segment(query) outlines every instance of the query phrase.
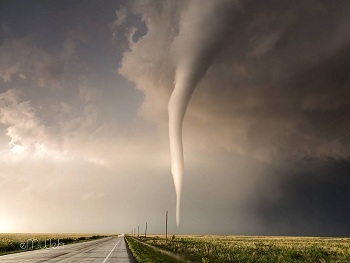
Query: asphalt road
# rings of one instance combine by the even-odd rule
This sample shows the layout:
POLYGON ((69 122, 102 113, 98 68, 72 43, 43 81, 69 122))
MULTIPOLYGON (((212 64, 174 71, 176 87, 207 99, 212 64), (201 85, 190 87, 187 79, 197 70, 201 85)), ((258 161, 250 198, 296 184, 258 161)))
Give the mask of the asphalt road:
POLYGON ((20 263, 59 262, 88 262, 109 263, 113 262, 120 263, 135 263, 131 255, 128 251, 125 243, 124 236, 117 237, 112 237, 75 244, 59 246, 61 247, 43 249, 12 254, 8 255, 0 256, 0 263, 20 263))

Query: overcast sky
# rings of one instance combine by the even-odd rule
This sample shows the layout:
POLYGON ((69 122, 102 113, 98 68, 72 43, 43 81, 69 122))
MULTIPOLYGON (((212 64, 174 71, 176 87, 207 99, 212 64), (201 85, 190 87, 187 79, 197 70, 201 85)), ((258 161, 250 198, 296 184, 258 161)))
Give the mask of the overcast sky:
POLYGON ((333 1, 321 0, 294 1, 280 0, 255 1, 225 0, 73 1, 69 0, 49 1, 2 0, 0 7, 0 232, 69 232, 126 233, 140 225, 142 232, 147 221, 150 233, 164 233, 165 211, 169 210, 169 232, 178 233, 349 236, 350 230, 350 92, 350 2, 346 0, 333 1), (168 105, 179 63, 193 55, 198 63, 188 71, 202 71, 187 109, 183 129, 185 168, 181 200, 181 215, 179 228, 175 222, 176 196, 171 170, 168 129, 168 105))

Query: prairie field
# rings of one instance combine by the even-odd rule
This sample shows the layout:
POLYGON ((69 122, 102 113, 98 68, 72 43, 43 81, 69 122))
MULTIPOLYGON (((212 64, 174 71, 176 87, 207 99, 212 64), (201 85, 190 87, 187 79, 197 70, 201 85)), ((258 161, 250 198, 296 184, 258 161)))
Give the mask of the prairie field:
POLYGON ((285 263, 308 262, 316 263, 337 262, 341 263, 350 262, 350 238, 309 237, 282 237, 260 236, 218 236, 206 235, 202 236, 188 235, 183 235, 179 236, 168 236, 167 242, 164 236, 154 236, 135 238, 128 237, 138 243, 138 246, 145 244, 151 245, 158 252, 170 253, 177 257, 177 262, 200 262, 204 263, 211 262, 258 262, 285 263))
POLYGON ((0 234, 0 255, 17 252, 54 247, 60 246, 64 246, 66 244, 74 243, 84 241, 92 240, 104 237, 106 237, 102 235, 88 234, 72 234, 54 233, 50 233, 45 234, 41 233, 10 233, 6 234, 0 234))

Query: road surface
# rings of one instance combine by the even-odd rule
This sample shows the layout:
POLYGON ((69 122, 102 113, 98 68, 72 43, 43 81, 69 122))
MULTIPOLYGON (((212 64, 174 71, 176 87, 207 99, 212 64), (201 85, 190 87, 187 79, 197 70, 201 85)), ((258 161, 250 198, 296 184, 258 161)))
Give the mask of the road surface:
POLYGON ((116 237, 110 237, 97 240, 68 245, 64 245, 59 247, 36 250, 0 256, 0 263, 32 263, 47 262, 51 263, 56 262, 65 263, 76 262, 113 263, 111 262, 122 263, 133 263, 135 262, 127 249, 123 235, 116 237))

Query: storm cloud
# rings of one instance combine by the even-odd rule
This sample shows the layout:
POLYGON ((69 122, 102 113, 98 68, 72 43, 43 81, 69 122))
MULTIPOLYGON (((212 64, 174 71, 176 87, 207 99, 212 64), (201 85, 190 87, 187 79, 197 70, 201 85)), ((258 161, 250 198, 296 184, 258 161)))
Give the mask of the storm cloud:
POLYGON ((305 159, 296 166, 285 171, 279 169, 266 171, 264 181, 260 185, 256 187, 256 191, 260 193, 254 201, 255 205, 253 210, 257 217, 261 218, 266 229, 261 234, 265 233, 283 235, 338 236, 349 236, 350 232, 348 224, 350 215, 345 206, 350 200, 349 190, 350 184, 349 172, 350 174, 350 161, 345 159, 334 159, 329 157, 320 159, 312 158, 305 159), (283 171, 283 176, 278 175, 283 171))
MULTIPOLYGON (((349 84, 349 68, 350 35, 348 31, 350 5, 345 1, 335 2, 321 1, 304 2, 286 1, 237 1, 233 10, 225 32, 225 37, 219 37, 223 42, 221 50, 211 62, 207 72, 199 83, 192 97, 184 123, 184 146, 189 155, 212 151, 248 156, 270 167, 289 167, 316 158, 321 165, 323 158, 349 158, 348 146, 350 101, 349 84)), ((134 3, 134 8, 143 18, 149 30, 145 38, 130 46, 130 51, 124 54, 124 59, 119 72, 131 80, 146 94, 144 114, 152 111, 152 116, 158 116, 156 122, 165 117, 165 107, 153 101, 165 101, 173 88, 173 81, 176 77, 175 73, 176 63, 170 59, 172 47, 177 44, 176 35, 182 22, 183 15, 191 11, 187 1, 179 2, 176 7, 169 8, 173 3, 164 1, 156 4, 134 3), (160 19, 166 16, 179 19, 172 21, 171 30, 164 30, 169 26, 160 19), (138 69, 141 74, 132 75, 128 69, 138 69), (159 48, 149 49, 151 45, 159 48), (145 57, 146 49, 149 59, 145 57)), ((284 180, 299 180, 289 174, 287 169, 278 174, 284 180)), ((261 182, 241 174, 238 180, 249 181, 253 186, 261 182)), ((210 19, 214 25, 221 18, 212 15, 210 19)), ((290 234, 298 230, 297 226, 291 227, 290 234)), ((189 23, 187 31, 196 30, 189 23)), ((328 169, 337 169, 335 164, 328 169)), ((220 178, 228 175, 214 175, 220 178)), ((300 169, 299 174, 306 173, 300 169)), ((302 227, 300 233, 307 229, 302 227)))
POLYGON ((197 8, 201 1, 144 0, 138 1, 47 2, 35 1, 21 5, 14 1, 0 2, 0 152, 1 172, 0 197, 13 201, 1 204, 0 230, 26 232, 95 232, 126 232, 148 221, 150 232, 162 233, 165 210, 169 211, 169 231, 176 233, 264 234, 309 235, 349 235, 348 214, 343 206, 348 202, 350 143, 350 61, 350 3, 344 0, 336 1, 317 0, 307 1, 268 0, 264 1, 223 1, 228 8, 216 10, 211 0, 202 11, 197 8), (183 125, 185 168, 181 201, 181 223, 178 229, 175 223, 176 196, 171 175, 168 129, 168 102, 173 90, 179 62, 196 55, 192 49, 209 55, 195 61, 201 68, 196 79, 197 85, 189 102, 183 125), (40 211, 50 211, 35 227, 28 224, 40 211), (30 209, 20 202, 24 196, 32 205, 30 209), (195 23, 190 19, 203 16, 203 23, 195 23), (222 23, 222 13, 228 12, 228 18, 222 23), (58 218, 70 218, 64 226, 58 218))

